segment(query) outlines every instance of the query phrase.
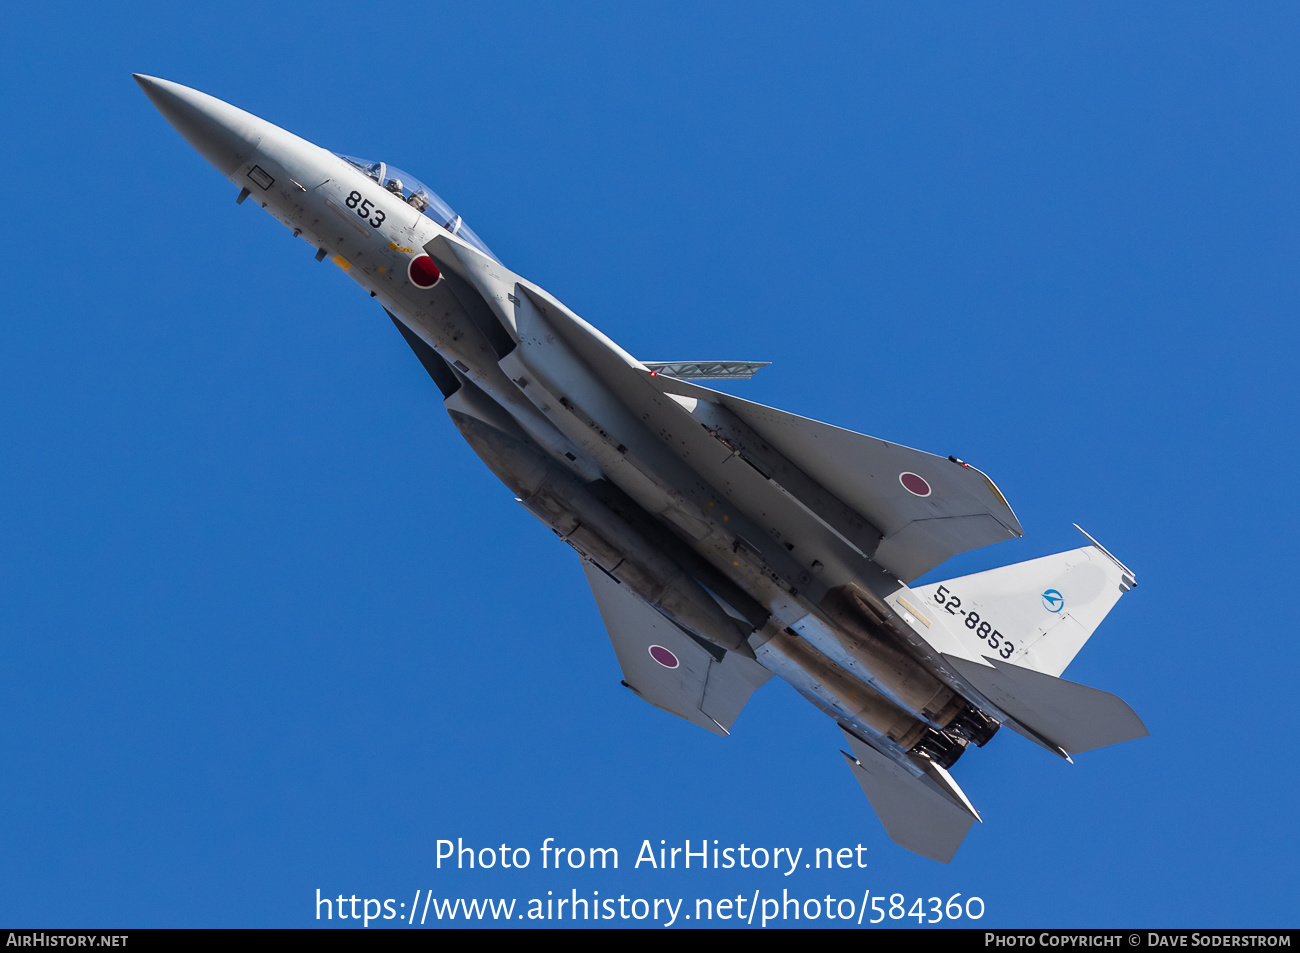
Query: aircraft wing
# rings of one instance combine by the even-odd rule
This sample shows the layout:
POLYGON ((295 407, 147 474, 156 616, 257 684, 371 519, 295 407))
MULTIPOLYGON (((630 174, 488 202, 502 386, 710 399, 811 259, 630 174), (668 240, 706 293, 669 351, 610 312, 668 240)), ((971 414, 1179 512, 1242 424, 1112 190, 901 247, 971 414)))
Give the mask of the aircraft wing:
POLYGON ((753 692, 773 675, 755 661, 697 641, 589 561, 583 558, 582 564, 624 675, 624 684, 647 702, 724 737, 753 692))
MULTIPOLYGON (((796 482, 816 484, 840 504, 864 518, 879 534, 880 542, 870 557, 907 583, 957 554, 1024 534, 1002 493, 984 473, 964 463, 888 442, 725 394, 657 371, 640 362, 545 291, 467 246, 438 238, 425 245, 426 252, 454 272, 462 272, 516 335, 529 336, 530 309, 545 320, 540 337, 549 342, 553 333, 634 412, 645 407, 647 386, 660 393, 690 398, 723 408, 797 469, 796 482)), ((812 510, 825 511, 827 500, 803 500, 799 486, 786 487, 772 480, 812 510)), ((677 362, 680 373, 702 370, 705 362, 677 362)))
POLYGON ((968 464, 871 437, 682 381, 657 375, 653 380, 663 392, 721 405, 817 484, 873 525, 882 538, 872 558, 907 583, 954 555, 1024 534, 1021 526, 1001 492, 985 474, 968 464))

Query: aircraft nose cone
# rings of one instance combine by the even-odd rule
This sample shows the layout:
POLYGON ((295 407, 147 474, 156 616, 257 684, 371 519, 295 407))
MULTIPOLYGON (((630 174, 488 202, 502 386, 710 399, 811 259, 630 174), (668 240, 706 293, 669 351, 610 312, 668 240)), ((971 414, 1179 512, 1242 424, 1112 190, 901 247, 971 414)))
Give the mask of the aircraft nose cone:
POLYGON ((257 147, 268 124, 263 120, 209 95, 170 81, 140 74, 132 75, 152 103, 169 123, 211 164, 229 178, 252 154, 257 147))

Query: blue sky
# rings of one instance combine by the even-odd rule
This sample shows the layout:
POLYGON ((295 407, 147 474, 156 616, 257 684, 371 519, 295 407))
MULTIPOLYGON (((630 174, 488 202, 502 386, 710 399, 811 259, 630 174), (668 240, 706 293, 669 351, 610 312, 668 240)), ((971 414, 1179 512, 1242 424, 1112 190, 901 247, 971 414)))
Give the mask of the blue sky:
POLYGON ((1296 652, 1295 319, 1299 303, 1300 13, 1290 4, 428 4, 408 5, 29 5, 0 32, 0 106, 11 160, 0 270, 6 292, 0 407, 0 923, 51 926, 301 926, 314 924, 315 891, 367 898, 592 896, 745 897, 981 896, 986 926, 1295 926, 1297 772, 1291 742, 1296 652), (725 741, 642 704, 625 689, 575 555, 524 513, 451 428, 431 383, 374 302, 236 192, 160 118, 129 77, 136 70, 201 88, 336 151, 388 160, 436 187, 510 267, 545 287, 642 359, 771 359, 742 396, 976 464, 999 481, 1027 536, 957 558, 925 578, 939 579, 1075 547, 1077 521, 1137 572, 1138 584, 1065 674, 1121 695, 1143 716, 1152 737, 1061 763, 1007 731, 954 772, 985 818, 946 868, 893 847, 842 761, 837 729, 779 680, 757 693, 725 741), (864 871, 631 870, 642 840, 778 847, 868 847, 864 871), (528 847, 527 870, 438 870, 436 841, 459 837, 476 846, 528 847), (620 850, 619 872, 540 870, 544 838, 620 850))

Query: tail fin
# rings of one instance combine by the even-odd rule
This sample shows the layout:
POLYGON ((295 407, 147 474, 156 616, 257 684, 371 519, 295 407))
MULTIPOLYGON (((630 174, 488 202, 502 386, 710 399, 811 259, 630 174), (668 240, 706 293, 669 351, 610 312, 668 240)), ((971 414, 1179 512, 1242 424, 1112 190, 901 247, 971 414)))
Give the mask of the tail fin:
POLYGON ((941 605, 966 624, 955 627, 971 651, 971 658, 993 656, 1048 675, 1060 676, 1122 594, 1135 586, 1134 574, 1075 524, 1092 545, 1086 547, 916 588, 928 603, 941 605))

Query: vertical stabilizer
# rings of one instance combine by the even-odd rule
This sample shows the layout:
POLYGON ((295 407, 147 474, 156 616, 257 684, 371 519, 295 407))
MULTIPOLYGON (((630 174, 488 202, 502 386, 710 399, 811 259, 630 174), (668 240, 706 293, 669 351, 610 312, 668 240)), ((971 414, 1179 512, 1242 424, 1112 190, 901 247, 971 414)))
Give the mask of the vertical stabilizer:
POLYGON ((929 606, 954 616, 949 627, 957 632, 971 659, 993 657, 1053 676, 1060 676, 1122 594, 1135 586, 1134 574, 1084 532, 1092 544, 1082 548, 915 588, 929 606))

